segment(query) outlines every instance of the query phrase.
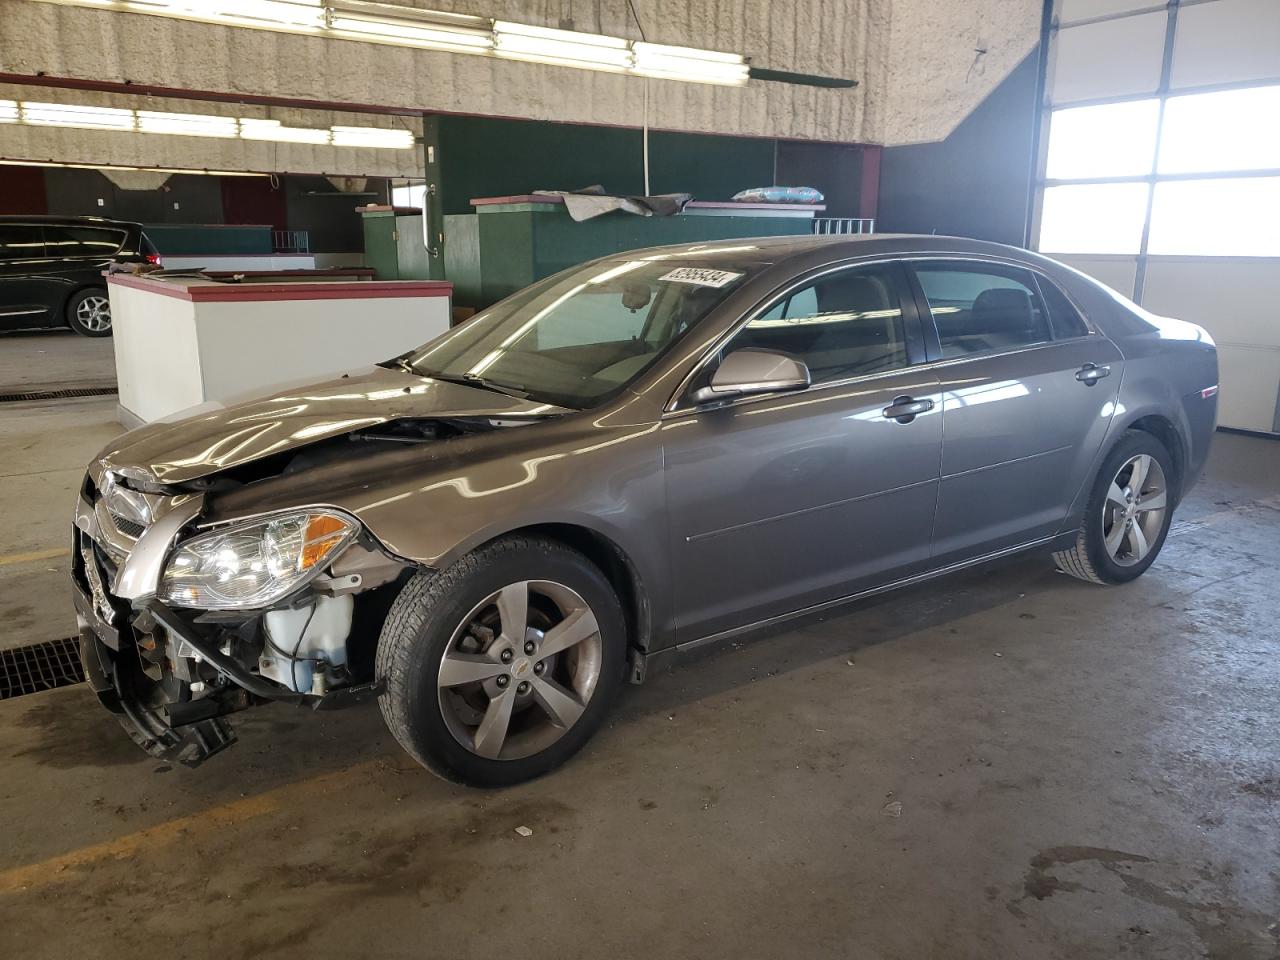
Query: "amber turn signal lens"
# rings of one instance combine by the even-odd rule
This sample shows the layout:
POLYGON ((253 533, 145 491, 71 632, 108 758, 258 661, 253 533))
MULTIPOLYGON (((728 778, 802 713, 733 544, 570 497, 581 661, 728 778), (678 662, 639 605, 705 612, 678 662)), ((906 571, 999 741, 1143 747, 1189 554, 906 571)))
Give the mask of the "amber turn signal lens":
POLYGON ((331 548, 347 534, 348 526, 336 516, 325 514, 317 514, 309 517, 307 522, 300 566, 302 570, 308 570, 323 560, 331 548))

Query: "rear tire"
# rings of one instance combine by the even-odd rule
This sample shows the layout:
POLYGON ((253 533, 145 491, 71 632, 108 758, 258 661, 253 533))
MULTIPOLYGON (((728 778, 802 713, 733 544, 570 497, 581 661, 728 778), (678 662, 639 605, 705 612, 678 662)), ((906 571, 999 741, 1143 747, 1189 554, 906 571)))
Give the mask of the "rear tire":
POLYGON ((617 595, 599 569, 579 553, 555 541, 514 535, 488 544, 437 573, 419 573, 405 585, 390 610, 378 644, 375 673, 385 687, 378 700, 387 726, 404 749, 432 772, 447 780, 481 788, 506 786, 541 776, 568 760, 598 729, 625 674, 627 629, 617 595))
POLYGON ((78 292, 71 297, 65 310, 69 327, 80 335, 88 337, 106 337, 112 335, 112 323, 110 303, 107 290, 100 288, 89 288, 78 292))
POLYGON ((1164 445, 1151 434, 1133 429, 1125 432, 1105 459, 1093 483, 1083 523, 1072 548, 1053 553, 1058 570, 1087 582, 1108 585, 1130 582, 1145 572, 1158 556, 1170 527, 1177 490, 1173 459, 1164 445))

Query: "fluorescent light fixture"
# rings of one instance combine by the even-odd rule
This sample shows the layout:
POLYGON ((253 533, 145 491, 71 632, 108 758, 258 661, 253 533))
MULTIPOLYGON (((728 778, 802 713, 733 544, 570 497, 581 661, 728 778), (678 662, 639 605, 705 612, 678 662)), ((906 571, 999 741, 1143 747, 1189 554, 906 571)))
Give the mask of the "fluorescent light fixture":
POLYGON ((20 105, 22 122, 34 125, 130 131, 135 130, 135 116, 133 110, 127 109, 23 101, 20 105))
POLYGON ((45 168, 53 168, 163 172, 172 174, 247 177, 268 177, 274 174, 256 172, 174 168, 161 168, 95 163, 56 162, 15 159, 0 159, 0 166, 21 166, 45 168))
POLYGON ((336 0, 330 6, 328 26, 331 31, 352 39, 399 45, 477 53, 486 52, 492 49, 494 41, 491 21, 487 18, 425 10, 360 0, 336 0))
POLYGON ((632 45, 635 53, 635 73, 658 78, 729 85, 744 85, 748 78, 748 66, 741 55, 692 48, 636 42, 632 45))
POLYGON ((206 115, 145 111, 137 111, 138 129, 146 133, 168 134, 224 138, 235 138, 240 135, 236 118, 206 115))
POLYGON ((373 148, 412 149, 417 142, 412 130, 378 127, 340 126, 324 129, 285 126, 278 120, 262 118, 239 118, 223 116, 135 110, 67 104, 19 102, 0 100, 0 122, 21 122, 35 125, 192 136, 373 148))
POLYGON ((228 21, 238 25, 320 29, 325 25, 325 8, 321 0, 124 0, 118 5, 132 10, 219 22, 228 21))
POLYGON ((322 145, 331 143, 331 132, 326 129, 291 127, 283 126, 279 120, 248 118, 241 118, 239 122, 240 138, 248 140, 316 144, 322 145))
POLYGON ((747 60, 738 54, 628 40, 618 37, 552 28, 368 0, 132 0, 40 0, 70 6, 146 14, 232 26, 459 53, 474 54, 681 81, 739 86, 746 84, 749 76, 747 60))
POLYGON ((344 15, 334 15, 329 22, 330 29, 341 34, 354 36, 349 38, 400 45, 465 52, 479 52, 493 47, 493 38, 488 32, 474 33, 470 31, 421 25, 409 22, 390 22, 378 19, 344 15))
POLYGON ((505 21, 495 21, 494 26, 495 52, 502 57, 598 69, 624 70, 632 64, 629 40, 614 37, 532 26, 505 21))
POLYGON ((375 148, 394 148, 401 149, 413 147, 415 143, 415 137, 412 131, 403 129, 332 126, 332 142, 336 146, 375 148))

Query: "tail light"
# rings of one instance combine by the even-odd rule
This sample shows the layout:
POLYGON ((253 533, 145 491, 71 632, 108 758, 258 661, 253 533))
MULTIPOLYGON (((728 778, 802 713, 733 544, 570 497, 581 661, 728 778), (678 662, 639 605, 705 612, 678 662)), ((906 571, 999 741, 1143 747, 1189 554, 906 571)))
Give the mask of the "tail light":
POLYGON ((146 263, 153 265, 160 265, 160 258, 159 254, 153 253, 145 254, 146 263))

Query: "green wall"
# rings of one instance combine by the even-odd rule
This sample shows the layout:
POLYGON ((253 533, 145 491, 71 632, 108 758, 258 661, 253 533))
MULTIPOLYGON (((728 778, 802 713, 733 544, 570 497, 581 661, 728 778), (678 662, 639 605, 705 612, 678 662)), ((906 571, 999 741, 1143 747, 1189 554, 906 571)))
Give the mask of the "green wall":
MULTIPOLYGON (((634 129, 463 116, 427 116, 425 141, 435 147, 434 173, 439 187, 439 209, 444 215, 472 213, 471 198, 526 194, 538 189, 571 190, 601 183, 611 194, 634 195, 643 193, 642 132, 634 129)), ((650 136, 651 189, 653 193, 689 192, 701 200, 726 200, 742 189, 774 183, 775 140, 653 131, 650 136)))

